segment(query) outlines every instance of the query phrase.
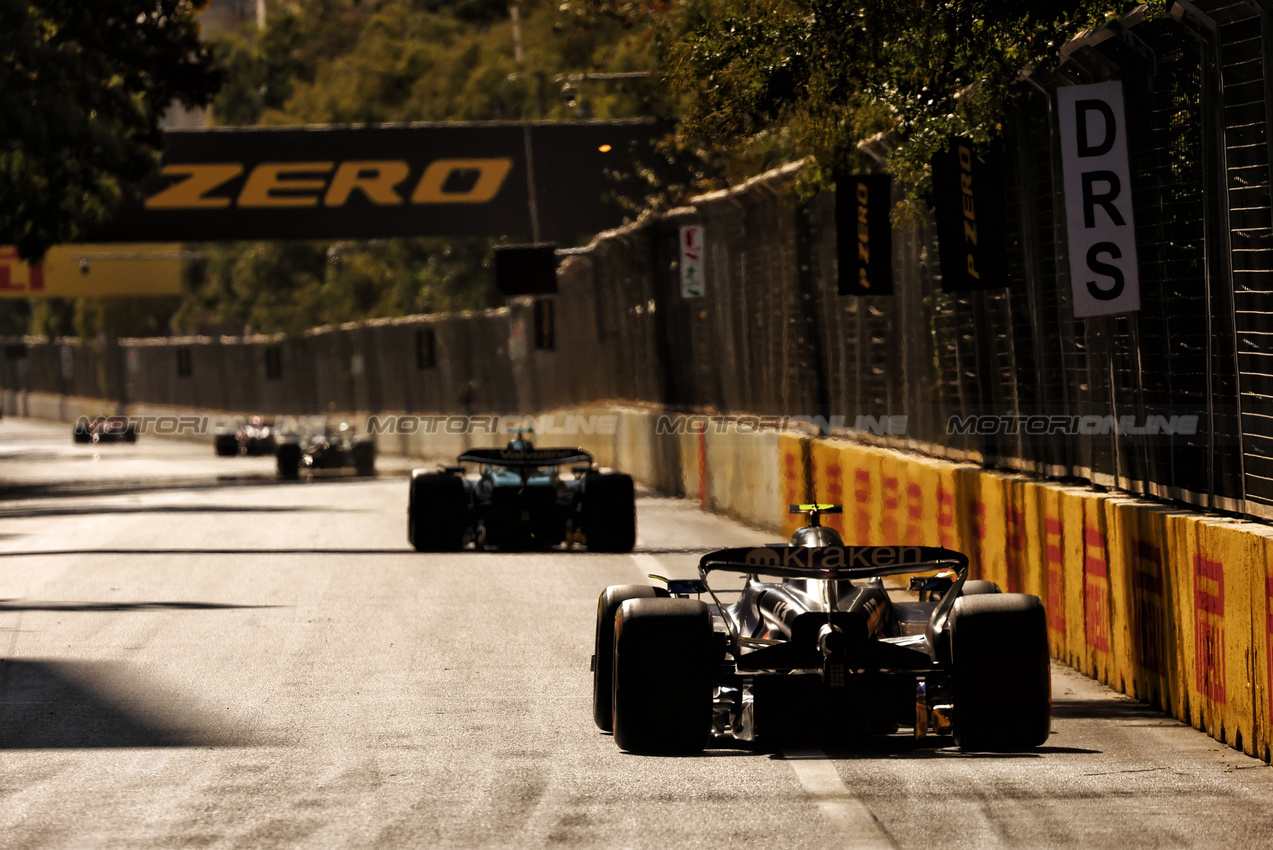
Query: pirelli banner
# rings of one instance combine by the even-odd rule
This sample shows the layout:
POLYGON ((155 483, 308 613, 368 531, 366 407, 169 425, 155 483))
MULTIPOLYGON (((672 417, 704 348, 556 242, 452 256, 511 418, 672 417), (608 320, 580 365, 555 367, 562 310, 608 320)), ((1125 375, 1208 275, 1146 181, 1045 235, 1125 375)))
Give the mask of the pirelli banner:
POLYGON ((652 144, 666 132, 666 125, 645 120, 529 124, 429 124, 365 127, 220 128, 166 132, 160 176, 124 202, 108 224, 88 234, 85 241, 103 242, 377 238, 408 236, 532 236, 532 215, 538 214, 541 240, 563 240, 620 225, 623 211, 613 199, 628 189, 612 175, 631 172, 652 153, 652 144))
POLYGON ((954 138, 947 150, 931 160, 943 291, 953 293, 1007 286, 1004 197, 1001 154, 997 146, 978 147, 970 138, 954 138))
POLYGON ((891 177, 886 174, 853 174, 836 179, 836 221, 839 295, 892 295, 893 291, 891 208, 891 177))

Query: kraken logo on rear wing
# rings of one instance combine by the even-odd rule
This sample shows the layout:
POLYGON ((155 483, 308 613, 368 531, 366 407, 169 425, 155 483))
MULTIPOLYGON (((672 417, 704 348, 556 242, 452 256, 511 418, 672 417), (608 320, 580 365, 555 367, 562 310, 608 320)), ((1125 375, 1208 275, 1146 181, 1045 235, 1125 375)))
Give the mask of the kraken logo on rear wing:
POLYGON ((472 449, 459 456, 457 463, 468 462, 508 467, 549 466, 583 463, 591 464, 593 459, 589 452, 576 448, 550 448, 522 450, 502 448, 472 449))
POLYGON ((878 576, 951 568, 965 575, 970 564, 967 555, 940 547, 910 546, 861 546, 807 547, 775 545, 764 547, 723 549, 705 555, 700 561, 700 571, 704 576, 711 571, 725 569, 741 569, 747 572, 787 577, 831 580, 878 576))

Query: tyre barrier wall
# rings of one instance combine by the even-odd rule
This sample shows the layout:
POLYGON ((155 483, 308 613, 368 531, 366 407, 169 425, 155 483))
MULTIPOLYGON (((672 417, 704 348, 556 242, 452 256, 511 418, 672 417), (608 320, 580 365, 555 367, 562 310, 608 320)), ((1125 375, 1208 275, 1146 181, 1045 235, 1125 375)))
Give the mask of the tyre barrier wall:
MULTIPOLYGON (((784 435, 779 440, 785 499, 844 503, 844 515, 824 517, 851 544, 889 542, 950 547, 970 555, 974 577, 997 581, 1005 591, 1037 594, 1046 605, 1050 650, 1056 658, 1122 692, 1154 704, 1226 744, 1269 762, 1273 741, 1273 528, 1082 487, 1071 487, 870 446, 784 435)), ((794 529, 799 517, 785 518, 784 532, 794 529)))
MULTIPOLYGON (((1082 487, 1066 486, 879 447, 770 431, 691 429, 686 433, 665 433, 658 410, 596 406, 554 412, 551 416, 610 417, 609 425, 569 437, 539 435, 539 445, 577 444, 591 452, 600 464, 625 471, 642 484, 665 494, 692 498, 704 507, 786 537, 802 520, 786 513, 787 504, 816 501, 844 504, 844 514, 823 517, 850 544, 892 542, 949 547, 970 555, 974 577, 997 581, 1005 591, 1036 594, 1046 606, 1050 648, 1055 658, 1114 688, 1155 705, 1230 746, 1269 762, 1273 743, 1273 528, 1082 487)), ((213 412, 136 404, 119 411, 99 400, 6 391, 0 397, 4 413, 66 422, 103 413, 219 415, 213 412)), ((380 435, 378 451, 447 463, 466 448, 498 442, 489 435, 380 435)))

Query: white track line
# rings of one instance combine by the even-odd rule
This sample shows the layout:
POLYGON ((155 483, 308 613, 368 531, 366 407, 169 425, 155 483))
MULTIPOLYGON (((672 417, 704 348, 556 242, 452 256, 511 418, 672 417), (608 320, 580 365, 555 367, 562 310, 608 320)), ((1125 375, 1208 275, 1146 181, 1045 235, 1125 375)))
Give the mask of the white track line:
MULTIPOLYGON (((791 766, 801 784, 831 824, 838 835, 834 846, 859 850, 894 850, 897 846, 884 830, 866 805, 848 789, 826 753, 817 749, 784 751, 784 757, 791 766)), ((659 574, 665 569, 654 555, 634 552, 631 557, 642 575, 659 574)))
POLYGON ((783 754, 803 786, 838 833, 836 842, 830 842, 838 847, 876 850, 893 849, 897 846, 884 830, 866 805, 847 788, 828 755, 817 749, 787 751, 783 754))

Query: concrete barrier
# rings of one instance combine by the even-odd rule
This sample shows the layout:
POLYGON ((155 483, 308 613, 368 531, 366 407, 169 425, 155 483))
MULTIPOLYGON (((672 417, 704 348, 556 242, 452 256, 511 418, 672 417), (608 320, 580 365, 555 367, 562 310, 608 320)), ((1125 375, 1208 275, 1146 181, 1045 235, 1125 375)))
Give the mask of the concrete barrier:
MULTIPOLYGON (((1082 487, 1067 486, 840 440, 779 438, 778 473, 783 500, 816 500, 845 504, 844 515, 826 519, 850 544, 896 542, 946 546, 969 554, 974 576, 996 581, 1006 590, 1039 595, 1046 608, 1050 650, 1056 658, 1114 688, 1154 704, 1230 746, 1269 761, 1273 742, 1273 528, 1082 487), (806 457, 809 487, 802 486, 806 457)), ((782 526, 786 532, 797 523, 783 515, 782 526)))

